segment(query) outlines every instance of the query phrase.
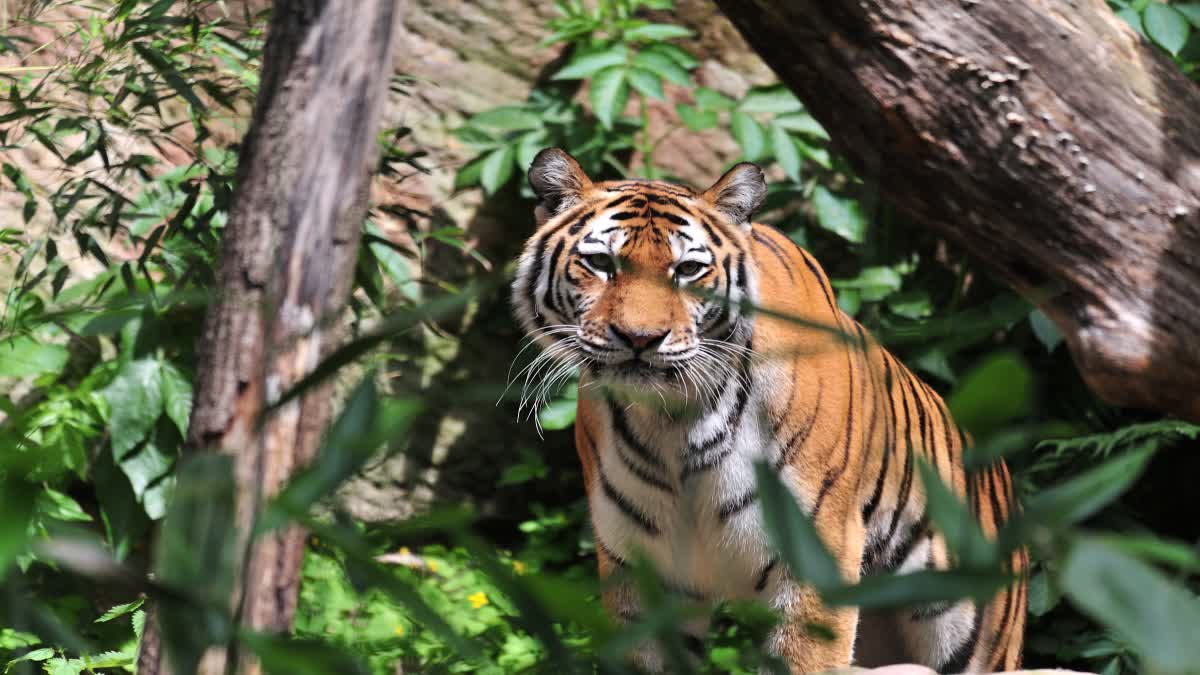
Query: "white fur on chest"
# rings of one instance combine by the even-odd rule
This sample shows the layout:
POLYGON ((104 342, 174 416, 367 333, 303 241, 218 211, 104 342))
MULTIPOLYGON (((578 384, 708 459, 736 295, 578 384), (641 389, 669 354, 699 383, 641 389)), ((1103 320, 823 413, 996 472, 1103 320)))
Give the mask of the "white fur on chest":
POLYGON ((757 594, 756 584, 771 559, 757 498, 754 464, 758 459, 772 461, 778 448, 757 396, 750 393, 736 424, 730 426, 737 403, 735 390, 711 413, 688 424, 626 410, 615 415, 622 416, 636 446, 610 419, 602 438, 596 438, 603 477, 596 477, 593 523, 600 544, 627 562, 646 555, 666 580, 683 591, 711 597, 744 598, 757 594), (720 461, 699 471, 694 468, 706 459, 720 461), (694 451, 705 450, 701 457, 694 451))

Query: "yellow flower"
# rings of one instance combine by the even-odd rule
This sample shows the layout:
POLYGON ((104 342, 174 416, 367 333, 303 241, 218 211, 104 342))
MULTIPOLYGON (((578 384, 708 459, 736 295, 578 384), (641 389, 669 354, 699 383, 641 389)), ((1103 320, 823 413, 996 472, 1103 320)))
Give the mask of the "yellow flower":
POLYGON ((401 547, 399 550, 399 555, 407 557, 407 556, 411 555, 408 547, 401 547))
POLYGON ((481 590, 471 595, 467 598, 474 609, 478 609, 487 604, 488 604, 488 598, 481 590))
POLYGON ((394 630, 396 635, 401 637, 405 635, 405 628, 401 625, 397 625, 394 630))
POLYGON ((518 560, 512 561, 512 565, 514 572, 518 575, 522 575, 526 572, 527 568, 526 564, 518 560))
POLYGON ((436 573, 438 568, 438 562, 430 560, 426 562, 427 569, 431 572, 436 573))

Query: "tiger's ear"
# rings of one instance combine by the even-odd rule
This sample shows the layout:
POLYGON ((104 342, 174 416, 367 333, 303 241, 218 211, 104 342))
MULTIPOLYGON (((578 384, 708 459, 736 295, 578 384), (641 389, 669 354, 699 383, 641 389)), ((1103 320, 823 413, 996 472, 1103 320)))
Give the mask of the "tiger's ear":
POLYGON ((535 209, 535 216, 539 226, 551 218, 581 201, 585 192, 591 188, 592 183, 578 162, 569 154, 558 148, 548 148, 539 152, 534 159, 528 172, 529 182, 540 203, 535 209))
POLYGON ((766 195, 767 189, 763 171, 754 163, 742 162, 731 168, 714 184, 703 193, 702 197, 708 200, 716 209, 720 211, 734 224, 747 224, 753 212, 761 206, 766 195))

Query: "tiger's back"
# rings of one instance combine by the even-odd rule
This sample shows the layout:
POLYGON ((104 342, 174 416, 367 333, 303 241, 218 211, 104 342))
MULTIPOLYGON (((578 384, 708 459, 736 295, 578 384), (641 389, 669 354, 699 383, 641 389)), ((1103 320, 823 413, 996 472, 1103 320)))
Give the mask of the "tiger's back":
MULTIPOLYGON (((650 557, 672 591, 696 599, 761 598, 786 616, 768 646, 799 672, 915 660, 945 672, 1011 669, 1019 666, 1025 601, 1023 581, 1005 590, 984 607, 965 602, 860 616, 853 608, 827 609, 810 588, 796 584, 770 552, 757 504, 754 462, 773 465, 816 526, 849 581, 871 572, 945 568, 950 562, 943 540, 929 529, 917 461, 924 459, 972 506, 986 534, 993 535, 1012 501, 1008 475, 1002 463, 970 476, 963 470, 964 439, 940 398, 837 308, 831 288, 817 261, 775 230, 748 221, 761 196, 761 173, 742 164, 703 194, 668 184, 643 182, 591 183, 569 156, 542 154, 530 174, 545 209, 543 227, 527 247, 514 288, 514 302, 527 329, 561 359, 576 356, 583 374, 576 430, 602 575, 642 552, 650 557), (652 404, 669 394, 694 404, 683 413, 652 404), (805 627, 813 622, 831 626, 833 641, 814 640, 805 627), (746 305, 767 309, 753 315, 746 305)), ((619 585, 605 593, 610 612, 629 621, 640 612, 636 591, 619 585)), ((635 658, 653 671, 664 666, 653 645, 646 645, 635 658)), ((696 647, 706 628, 700 619, 681 628, 687 643, 696 647)), ((1024 570, 1023 552, 1016 554, 1014 571, 1024 570)))

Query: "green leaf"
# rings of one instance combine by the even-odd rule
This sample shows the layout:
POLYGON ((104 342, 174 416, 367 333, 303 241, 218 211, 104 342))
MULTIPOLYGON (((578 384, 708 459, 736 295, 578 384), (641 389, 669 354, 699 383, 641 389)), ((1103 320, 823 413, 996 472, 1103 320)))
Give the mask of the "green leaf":
POLYGON ((731 131, 742 150, 744 159, 748 161, 756 161, 762 157, 766 149, 767 141, 765 132, 760 124, 752 117, 742 112, 734 112, 730 117, 731 131))
POLYGON ((163 54, 153 47, 145 43, 135 42, 132 46, 136 52, 160 74, 170 87, 176 91, 198 114, 208 109, 196 95, 181 74, 163 54))
POLYGON ((138 599, 128 603, 117 605, 111 608, 94 621, 94 623, 102 623, 107 622, 133 612, 141 607, 144 604, 145 598, 138 598, 138 599))
POLYGON ((52 648, 40 648, 29 652, 21 656, 7 662, 5 672, 7 673, 14 664, 22 662, 39 662, 46 661, 54 657, 57 652, 52 648))
POLYGON ((829 140, 829 136, 822 126, 807 112, 782 115, 775 118, 771 123, 785 129, 821 140, 829 140))
POLYGON ((160 449, 154 441, 145 442, 139 449, 125 455, 117 464, 129 480, 135 495, 147 510, 147 514, 155 521, 166 514, 154 504, 146 505, 146 496, 152 485, 158 481, 169 472, 174 462, 174 458, 160 449))
POLYGON ((542 428, 549 430, 560 430, 568 428, 574 424, 577 406, 577 402, 573 400, 556 400, 547 405, 539 411, 538 418, 542 428))
POLYGON ((1028 531, 1033 528, 1057 529, 1079 522, 1094 514, 1124 493, 1143 472, 1153 453, 1153 446, 1129 451, 1058 485, 1041 489, 1027 500, 1021 513, 1004 526, 1000 538, 1010 546, 1027 538, 1028 531))
POLYGON ((739 103, 737 110, 748 113, 789 113, 803 111, 803 106, 791 91, 784 85, 775 85, 767 87, 752 88, 739 103))
POLYGON ((782 482, 779 475, 766 462, 757 462, 755 466, 759 497, 763 518, 763 526, 773 547, 779 554, 797 580, 810 583, 821 592, 842 586, 842 579, 836 562, 825 546, 809 516, 802 511, 794 496, 782 482))
POLYGON ((613 67, 597 73, 590 83, 589 90, 590 100, 593 111, 605 129, 612 129, 614 119, 621 115, 628 99, 629 87, 625 77, 626 72, 623 67, 613 67))
POLYGON ((704 112, 694 107, 682 103, 676 104, 676 110, 681 120, 687 128, 693 131, 700 131, 711 128, 717 125, 719 121, 718 113, 712 111, 704 112))
POLYGON ((1187 3, 1183 4, 1173 4, 1172 7, 1177 11, 1186 17, 1193 27, 1200 28, 1200 3, 1187 3))
POLYGON ((482 186, 487 194, 493 194, 507 183, 513 173, 514 165, 514 148, 510 145, 506 145, 489 153, 481 164, 479 178, 482 186))
POLYGON ((914 320, 929 317, 933 312, 932 301, 927 290, 914 290, 890 295, 887 299, 887 305, 890 311, 900 316, 914 320))
POLYGON ((727 97, 712 89, 701 87, 694 90, 694 97, 696 102, 696 106, 702 111, 709 112, 728 111, 733 109, 736 105, 735 101, 727 97))
POLYGON ((34 486, 9 473, 10 469, 0 464, 0 580, 3 579, 12 561, 18 556, 26 553, 29 534, 29 524, 34 512, 36 491, 34 486))
POLYGON ((502 106, 479 113, 473 116, 468 120, 467 124, 473 127, 499 132, 540 128, 543 124, 542 117, 522 106, 502 106))
POLYGON ((347 479, 360 470, 389 440, 403 438, 421 410, 420 401, 409 399, 393 399, 381 400, 376 389, 373 372, 368 372, 354 390, 341 413, 331 426, 316 456, 311 463, 290 480, 277 497, 271 515, 263 518, 260 528, 267 529, 283 525, 288 513, 305 513, 310 506, 331 493, 347 479))
POLYGON ((1120 534, 1118 535, 1098 535, 1094 538, 1116 549, 1149 562, 1167 565, 1192 574, 1200 573, 1200 555, 1194 547, 1181 542, 1169 541, 1153 535, 1120 534))
POLYGON ((231 630, 227 607, 233 588, 236 553, 235 498, 232 455, 220 453, 195 453, 182 461, 176 473, 176 488, 165 520, 159 531, 154 567, 158 582, 175 592, 159 595, 156 607, 157 617, 173 673, 192 673, 206 648, 230 638, 231 630))
POLYGON ((816 185, 813 194, 813 204, 818 222, 823 228, 836 234, 852 243, 862 243, 865 237, 866 221, 856 200, 835 195, 822 185, 816 185))
POLYGON ((985 537, 977 519, 957 495, 944 483, 934 467, 922 459, 918 459, 918 468, 927 496, 927 514, 937 530, 944 538, 954 560, 963 567, 977 570, 999 565, 1000 557, 996 545, 985 537))
POLYGON ((600 51, 582 52, 571 59, 566 66, 555 74, 551 79, 555 80, 585 79, 605 69, 626 64, 628 53, 624 45, 618 44, 600 51))
POLYGON ((1144 37, 1147 37, 1143 27, 1141 13, 1134 9, 1128 7, 1117 12, 1117 16, 1134 28, 1134 30, 1144 37))
POLYGON ((668 57, 682 68, 689 71, 699 65, 699 61, 683 48, 677 45, 671 44, 660 43, 647 46, 644 50, 668 57))
POLYGON ((773 123, 770 127, 771 131, 771 144, 776 159, 786 174, 791 180, 799 182, 800 178, 801 159, 795 143, 787 131, 773 123))
POLYGON ((160 375, 164 410, 169 419, 174 423, 181 436, 186 438, 193 401, 193 388, 190 379, 181 371, 172 364, 164 361, 161 365, 160 375))
POLYGON ((1190 25, 1186 16, 1170 5, 1154 2, 1147 6, 1143 15, 1144 26, 1149 37, 1156 43, 1174 56, 1177 56, 1187 41, 1190 31, 1190 25))
POLYGON ((633 65, 653 72, 666 80, 684 87, 692 86, 691 78, 686 68, 675 59, 661 50, 646 49, 639 52, 632 61, 633 65))
POLYGON ((1034 310, 1029 315, 1029 321, 1033 332, 1039 341, 1045 348, 1047 352, 1053 352, 1056 347, 1063 342, 1063 336, 1058 330, 1056 325, 1040 310, 1034 310))
POLYGON ((665 96, 661 79, 657 74, 642 68, 634 67, 628 70, 627 77, 630 85, 635 89, 647 96, 664 101, 665 96))
POLYGON ((66 522, 92 522, 91 518, 74 499, 63 493, 45 486, 38 495, 37 499, 36 510, 39 515, 66 522))
POLYGON ((881 266, 864 268, 854 279, 831 280, 831 284, 838 289, 855 289, 859 294, 862 301, 876 302, 884 299, 900 288, 902 281, 900 274, 891 267, 881 266))
POLYGON ((1057 580, 1067 597, 1084 613, 1113 631, 1141 657, 1142 672, 1178 675, 1193 673, 1200 660, 1200 642, 1196 638, 1196 626, 1200 626, 1200 603, 1191 590, 1170 580, 1159 571, 1099 539, 1085 536, 1076 538, 1062 561, 1057 580))
POLYGON ((1028 366, 1020 356, 1012 352, 1004 351, 989 355, 964 375, 947 401, 955 420, 981 440, 1001 426, 1030 413, 1033 405, 1033 376, 1028 366))
POLYGON ((0 340, 0 376, 21 377, 60 372, 67 363, 69 356, 68 350, 62 345, 40 343, 29 336, 17 336, 4 340, 0 340))
POLYGON ((482 169, 484 164, 490 155, 483 155, 470 161, 458 170, 455 175, 454 188, 456 190, 464 189, 479 184, 481 180, 482 169))
POLYGON ((1009 577, 1003 574, 962 569, 942 571, 926 570, 904 574, 878 574, 865 577, 856 584, 839 587, 822 593, 822 597, 826 603, 836 606, 855 606, 865 609, 878 609, 904 607, 943 602, 953 602, 967 598, 983 602, 994 596, 996 592, 1012 581, 1009 577))
POLYGON ((680 26, 668 24, 648 24, 625 30, 622 38, 627 41, 660 41, 692 36, 692 31, 680 26))
POLYGON ((163 411, 163 397, 160 373, 162 365, 155 358, 126 362, 108 387, 101 391, 111 412, 110 422, 110 439, 115 459, 119 462, 131 450, 146 437, 163 411))

